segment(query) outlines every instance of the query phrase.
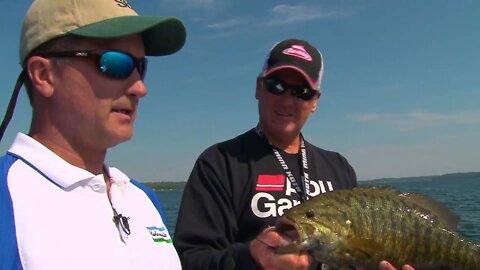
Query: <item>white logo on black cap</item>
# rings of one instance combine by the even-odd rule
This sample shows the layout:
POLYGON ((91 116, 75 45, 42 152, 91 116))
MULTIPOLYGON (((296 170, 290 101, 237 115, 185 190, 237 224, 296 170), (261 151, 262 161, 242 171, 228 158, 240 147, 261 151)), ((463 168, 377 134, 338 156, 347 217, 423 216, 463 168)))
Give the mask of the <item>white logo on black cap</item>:
POLYGON ((312 61, 312 57, 311 56, 305 49, 302 45, 292 45, 291 47, 284 50, 283 51, 284 54, 296 57, 303 59, 307 61, 312 61))

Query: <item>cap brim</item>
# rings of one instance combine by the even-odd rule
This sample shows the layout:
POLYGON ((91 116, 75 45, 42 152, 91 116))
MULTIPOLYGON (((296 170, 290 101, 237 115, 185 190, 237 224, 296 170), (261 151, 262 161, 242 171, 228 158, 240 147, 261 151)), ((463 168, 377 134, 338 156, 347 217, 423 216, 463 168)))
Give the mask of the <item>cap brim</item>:
POLYGON ((185 43, 186 37, 186 31, 182 22, 178 19, 174 17, 150 16, 122 16, 109 19, 78 28, 69 32, 69 34, 86 37, 95 38, 113 38, 126 36, 136 34, 142 34, 146 55, 157 56, 173 54, 182 48, 185 43))
POLYGON ((266 77, 277 71, 285 69, 290 69, 296 71, 302 75, 313 90, 321 91, 320 90, 319 82, 317 81, 312 80, 308 74, 297 66, 289 65, 277 65, 279 66, 274 66, 263 72, 263 77, 266 77))

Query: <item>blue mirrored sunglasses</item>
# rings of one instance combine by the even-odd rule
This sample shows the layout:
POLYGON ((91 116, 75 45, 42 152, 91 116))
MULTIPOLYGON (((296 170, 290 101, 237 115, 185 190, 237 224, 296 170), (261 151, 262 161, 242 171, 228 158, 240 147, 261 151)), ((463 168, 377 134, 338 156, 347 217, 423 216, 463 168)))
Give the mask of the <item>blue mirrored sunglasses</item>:
POLYGON ((112 78, 124 79, 131 75, 135 68, 137 69, 142 80, 144 79, 147 67, 147 60, 145 57, 137 58, 130 54, 125 52, 110 50, 105 51, 85 50, 80 51, 72 51, 50 52, 40 54, 39 56, 46 57, 85 57, 96 60, 99 70, 104 74, 112 78))
POLYGON ((309 101, 313 99, 319 92, 319 91, 313 89, 307 86, 290 85, 278 79, 274 78, 263 78, 264 85, 267 91, 275 95, 281 95, 289 90, 291 94, 297 98, 305 101, 309 101))

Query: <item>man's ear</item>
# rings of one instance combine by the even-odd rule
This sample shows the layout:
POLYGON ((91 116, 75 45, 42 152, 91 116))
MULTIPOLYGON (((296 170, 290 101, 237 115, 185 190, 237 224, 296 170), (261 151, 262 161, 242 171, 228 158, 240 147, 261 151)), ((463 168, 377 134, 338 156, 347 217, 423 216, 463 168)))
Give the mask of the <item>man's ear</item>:
POLYGON ((26 67, 27 71, 27 75, 28 75, 31 81, 33 87, 32 91, 38 92, 41 95, 45 97, 49 97, 53 95, 54 89, 52 82, 53 82, 53 64, 51 60, 38 56, 33 56, 28 59, 26 67))
POLYGON ((313 103, 314 101, 311 112, 315 112, 317 109, 318 103, 320 99, 321 93, 321 91, 316 98, 315 96, 313 103))
POLYGON ((259 97, 259 93, 261 85, 260 86, 261 82, 259 77, 257 77, 256 84, 255 93, 255 97, 258 101, 259 97))

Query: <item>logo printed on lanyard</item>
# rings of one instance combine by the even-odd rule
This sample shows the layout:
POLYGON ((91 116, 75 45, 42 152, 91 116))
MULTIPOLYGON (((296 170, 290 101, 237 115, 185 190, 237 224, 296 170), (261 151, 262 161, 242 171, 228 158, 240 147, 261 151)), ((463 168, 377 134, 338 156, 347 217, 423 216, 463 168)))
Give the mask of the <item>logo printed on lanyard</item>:
POLYGON ((300 184, 296 179, 278 150, 270 143, 258 124, 255 129, 258 135, 264 138, 269 144, 275 156, 284 170, 286 176, 300 197, 302 201, 308 200, 309 194, 310 194, 309 189, 310 191, 309 183, 308 166, 306 149, 304 140, 302 135, 300 133, 300 138, 301 142, 300 146, 300 150, 302 158, 301 160, 302 166, 300 167, 301 173, 301 180, 300 184), (303 188, 298 185, 303 183, 303 188))

